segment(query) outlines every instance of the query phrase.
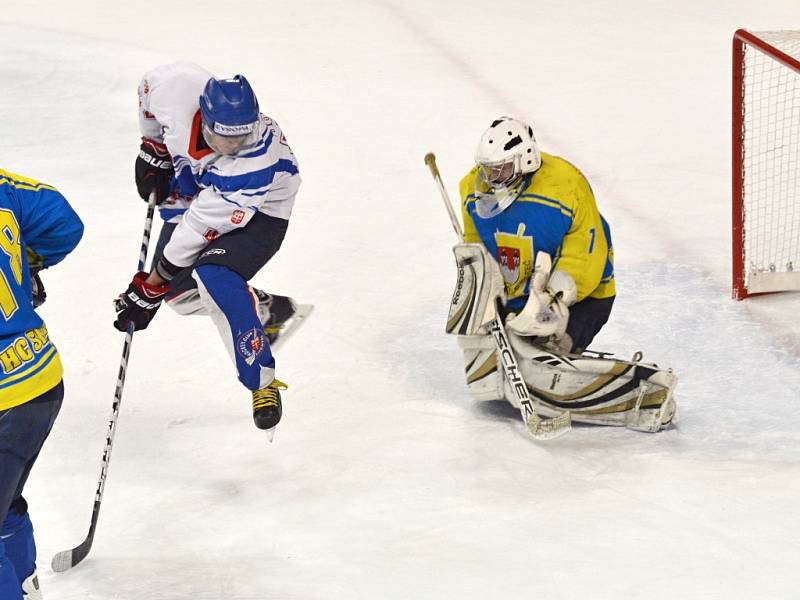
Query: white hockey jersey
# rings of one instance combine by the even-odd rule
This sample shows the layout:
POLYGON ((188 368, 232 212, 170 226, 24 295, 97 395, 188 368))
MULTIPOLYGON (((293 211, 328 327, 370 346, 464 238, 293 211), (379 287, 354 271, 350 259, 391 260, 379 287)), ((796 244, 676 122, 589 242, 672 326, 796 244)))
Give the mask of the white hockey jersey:
POLYGON ((201 67, 188 62, 178 62, 157 67, 145 74, 139 86, 139 122, 142 135, 165 144, 172 157, 175 171, 174 195, 159 206, 162 219, 179 223, 164 251, 165 259, 177 266, 190 266, 208 242, 237 228, 244 227, 256 211, 288 221, 301 180, 297 161, 279 126, 270 118, 261 113, 259 135, 255 144, 242 147, 233 155, 221 155, 209 148, 203 137, 199 101, 206 83, 213 75, 201 67))

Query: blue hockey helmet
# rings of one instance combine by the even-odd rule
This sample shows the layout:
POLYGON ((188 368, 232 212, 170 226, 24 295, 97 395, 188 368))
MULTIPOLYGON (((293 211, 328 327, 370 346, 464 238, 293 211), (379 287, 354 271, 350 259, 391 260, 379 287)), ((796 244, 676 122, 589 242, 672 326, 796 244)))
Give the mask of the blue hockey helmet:
POLYGON ((203 132, 206 140, 213 149, 224 154, 232 154, 248 140, 246 139, 258 131, 259 107, 257 99, 247 79, 241 74, 229 79, 209 79, 199 100, 200 109, 203 122, 203 132))

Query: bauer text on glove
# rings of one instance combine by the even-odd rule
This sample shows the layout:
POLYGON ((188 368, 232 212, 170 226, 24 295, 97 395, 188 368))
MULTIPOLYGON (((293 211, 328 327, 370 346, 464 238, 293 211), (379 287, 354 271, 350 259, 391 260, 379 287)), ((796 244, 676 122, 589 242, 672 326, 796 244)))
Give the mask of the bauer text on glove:
POLYGON ((113 326, 120 331, 126 331, 129 324, 134 324, 134 330, 146 329, 160 306, 164 297, 169 290, 169 284, 154 285, 146 282, 148 274, 144 272, 138 272, 134 277, 127 290, 115 300, 115 309, 117 313, 117 318, 113 326))
POLYGON ((163 202, 170 194, 170 188, 174 173, 171 157, 165 145, 149 138, 143 137, 138 155, 135 162, 135 179, 138 193, 143 200, 147 201, 151 192, 155 189, 157 203, 163 202))

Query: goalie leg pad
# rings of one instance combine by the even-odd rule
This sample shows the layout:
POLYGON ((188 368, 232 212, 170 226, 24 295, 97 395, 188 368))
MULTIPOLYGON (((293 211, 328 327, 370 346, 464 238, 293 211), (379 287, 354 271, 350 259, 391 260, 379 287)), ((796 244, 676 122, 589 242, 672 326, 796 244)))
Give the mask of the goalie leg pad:
POLYGON ((451 302, 446 329, 447 333, 468 336, 480 334, 481 327, 495 318, 495 300, 503 289, 503 280, 497 264, 487 252, 482 244, 465 244, 454 245, 453 251, 456 259, 458 274, 456 287, 451 302))
POLYGON ((458 336, 458 343, 462 350, 464 356, 465 372, 468 389, 471 398, 480 401, 496 400, 505 398, 502 369, 498 365, 496 355, 496 348, 493 338, 489 335, 475 335, 473 336, 458 336))
POLYGON ((574 421, 603 425, 623 426, 640 431, 656 432, 670 423, 674 417, 676 408, 673 396, 678 379, 672 372, 653 365, 640 362, 641 357, 638 353, 632 361, 593 357, 555 354, 530 343, 530 338, 509 334, 510 342, 519 358, 520 368, 531 396, 537 399, 537 410, 546 416, 554 416, 568 409, 574 421))

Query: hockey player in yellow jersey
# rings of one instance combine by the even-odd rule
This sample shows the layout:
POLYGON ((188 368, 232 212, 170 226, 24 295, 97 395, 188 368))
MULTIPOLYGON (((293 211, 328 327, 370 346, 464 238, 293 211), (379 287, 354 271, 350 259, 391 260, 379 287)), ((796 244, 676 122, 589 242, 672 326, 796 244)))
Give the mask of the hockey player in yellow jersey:
POLYGON ((45 300, 38 271, 57 264, 76 247, 83 233, 83 224, 64 197, 52 186, 0 169, 0 306, 0 523, 0 600, 41 599, 36 572, 36 551, 32 525, 22 492, 30 472, 60 410, 64 393, 61 362, 43 321, 34 309, 45 300))
POLYGON ((509 329, 523 335, 549 338, 550 343, 564 351, 579 352, 586 348, 608 319, 615 297, 612 244, 609 225, 598 211, 591 187, 581 172, 566 160, 540 151, 530 125, 513 118, 503 117, 494 121, 481 137, 475 157, 476 165, 462 180, 460 186, 466 243, 482 243, 498 263, 504 280, 509 329), (543 251, 551 257, 552 268, 533 278, 537 254, 543 251))
POLYGON ((475 165, 460 182, 464 241, 453 248, 459 275, 448 315, 447 332, 456 335, 464 356, 466 382, 471 397, 478 401, 504 399, 521 409, 521 385, 535 402, 537 414, 602 425, 616 425, 649 432, 658 431, 670 423, 676 411, 673 393, 678 380, 671 371, 642 361, 640 352, 629 362, 586 350, 609 318, 615 298, 613 255, 610 227, 599 212, 591 186, 582 173, 566 160, 540 151, 531 126, 517 119, 501 116, 481 136, 475 156, 475 165))

